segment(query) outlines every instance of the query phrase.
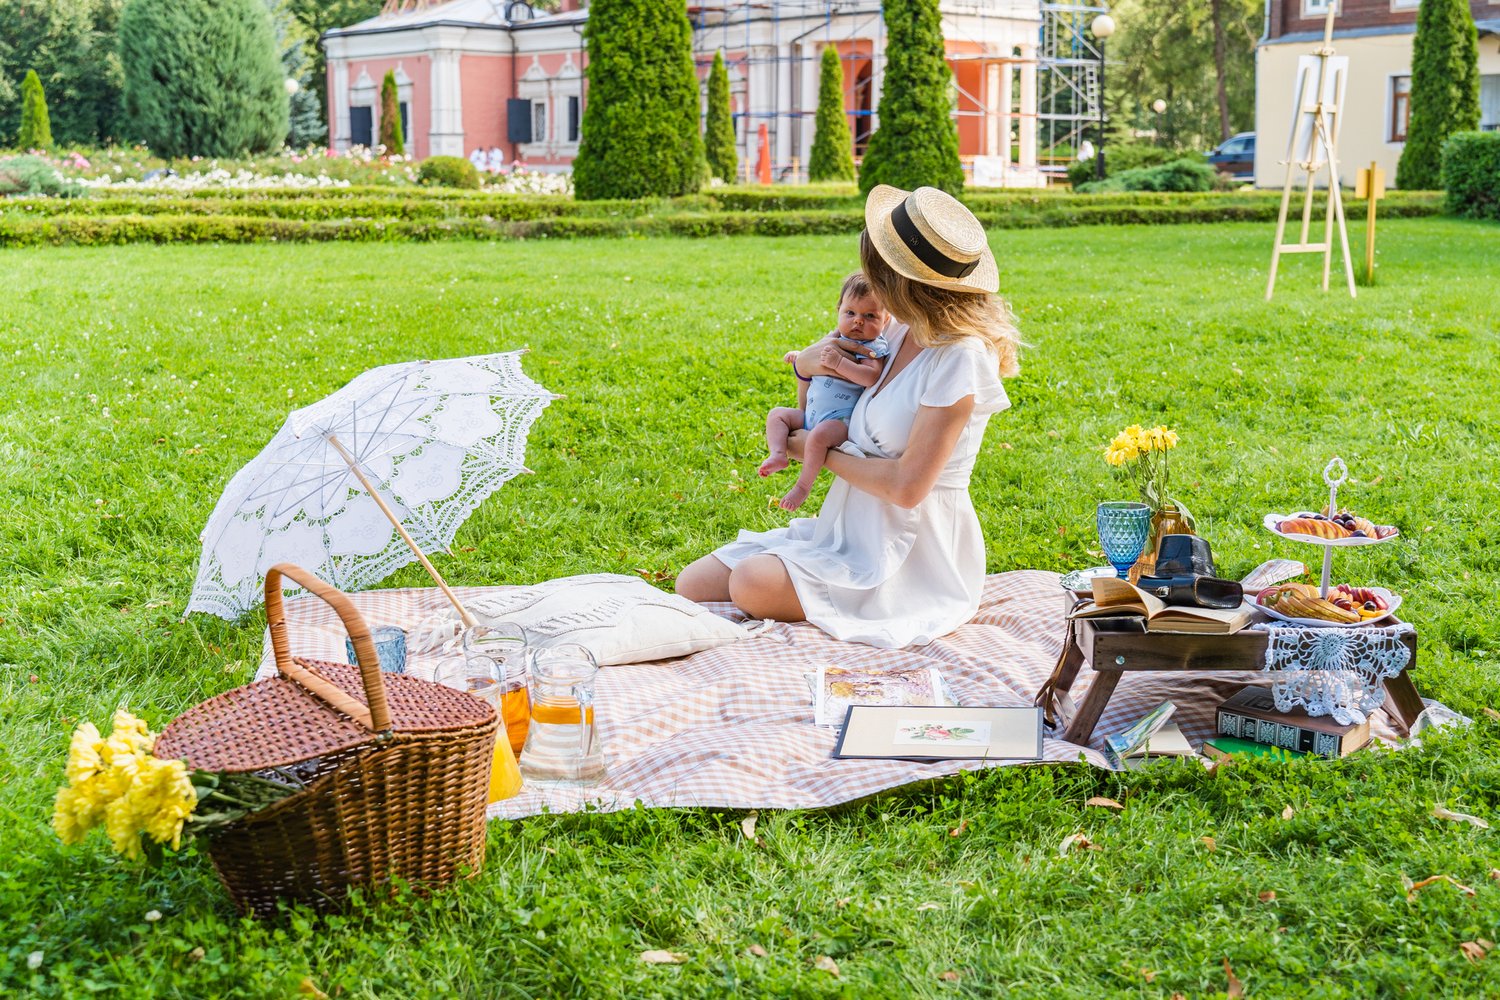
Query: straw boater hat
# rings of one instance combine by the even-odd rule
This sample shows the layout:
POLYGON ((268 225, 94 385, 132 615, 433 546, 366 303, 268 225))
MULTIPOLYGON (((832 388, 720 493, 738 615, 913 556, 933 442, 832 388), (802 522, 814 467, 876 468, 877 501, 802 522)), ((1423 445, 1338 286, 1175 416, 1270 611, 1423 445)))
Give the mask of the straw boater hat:
POLYGON ((920 283, 961 292, 998 292, 997 263, 987 244, 983 227, 971 212, 953 196, 933 187, 920 187, 911 193, 889 185, 878 185, 868 194, 865 209, 866 228, 879 254, 897 273, 920 283))

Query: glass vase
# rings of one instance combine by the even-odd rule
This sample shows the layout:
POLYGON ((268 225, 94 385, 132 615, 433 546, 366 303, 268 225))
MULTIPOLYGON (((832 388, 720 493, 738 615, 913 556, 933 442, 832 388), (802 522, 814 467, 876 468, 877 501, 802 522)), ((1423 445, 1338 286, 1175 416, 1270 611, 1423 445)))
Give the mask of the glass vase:
POLYGON ((1153 576, 1161 537, 1172 534, 1194 534, 1194 522, 1187 513, 1174 502, 1169 501, 1153 513, 1146 545, 1141 555, 1129 573, 1129 581, 1134 584, 1143 576, 1153 576))

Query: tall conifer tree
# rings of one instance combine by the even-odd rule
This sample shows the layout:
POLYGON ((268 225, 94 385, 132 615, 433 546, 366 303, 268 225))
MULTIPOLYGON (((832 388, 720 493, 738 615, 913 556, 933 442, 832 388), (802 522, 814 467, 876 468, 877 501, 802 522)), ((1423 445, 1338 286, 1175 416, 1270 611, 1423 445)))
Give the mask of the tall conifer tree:
POLYGON ((852 150, 852 137, 844 106, 844 78, 838 49, 830 45, 822 50, 818 104, 815 122, 815 135, 809 162, 809 180, 814 181, 852 181, 856 178, 852 150))
POLYGON ((404 131, 400 113, 399 91, 393 70, 387 70, 382 82, 379 130, 379 141, 386 155, 404 155, 404 131))
POLYGON ((585 30, 588 49, 587 90, 579 151, 573 166, 575 196, 581 199, 632 198, 681 195, 698 191, 707 170, 700 124, 700 88, 692 53, 692 32, 682 0, 593 0, 585 30))
POLYGON ((46 150, 52 147, 53 141, 44 90, 38 74, 34 69, 27 71, 21 90, 21 122, 17 145, 23 150, 37 149, 46 150))
POLYGON ((735 180, 738 167, 735 136, 730 103, 729 80, 721 49, 716 51, 707 82, 707 115, 705 131, 705 153, 712 175, 729 183, 735 180))
POLYGON ((952 75, 947 63, 937 0, 884 0, 883 15, 887 30, 887 60, 878 112, 879 125, 868 144, 858 179, 863 193, 880 183, 909 189, 926 184, 955 194, 962 189, 964 179, 949 94, 952 75))
POLYGON ((1441 146, 1452 133, 1477 129, 1480 120, 1477 31, 1467 0, 1421 0, 1412 52, 1410 112, 1405 145, 1398 165, 1396 185, 1406 189, 1438 189, 1441 185, 1441 146))

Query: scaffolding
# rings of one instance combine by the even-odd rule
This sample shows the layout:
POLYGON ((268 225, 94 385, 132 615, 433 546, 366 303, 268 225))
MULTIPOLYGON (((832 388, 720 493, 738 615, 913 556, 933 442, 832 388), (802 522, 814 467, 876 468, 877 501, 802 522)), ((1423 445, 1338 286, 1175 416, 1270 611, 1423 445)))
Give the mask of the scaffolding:
MULTIPOLYGON (((967 136, 966 171, 1003 164, 1002 172, 1029 173, 1023 184, 1063 173, 1084 138, 1097 129, 1100 113, 1100 53, 1087 31, 1089 20, 1108 9, 1101 4, 1040 3, 1035 0, 940 0, 948 62, 954 68, 953 115, 962 137, 967 136)), ((774 176, 779 180, 803 180, 817 104, 819 46, 836 45, 844 64, 851 132, 857 158, 876 125, 885 65, 885 30, 881 0, 690 0, 688 8, 698 60, 706 64, 716 49, 724 52, 738 106, 733 112, 743 165, 755 158, 758 125, 767 125, 774 176)))

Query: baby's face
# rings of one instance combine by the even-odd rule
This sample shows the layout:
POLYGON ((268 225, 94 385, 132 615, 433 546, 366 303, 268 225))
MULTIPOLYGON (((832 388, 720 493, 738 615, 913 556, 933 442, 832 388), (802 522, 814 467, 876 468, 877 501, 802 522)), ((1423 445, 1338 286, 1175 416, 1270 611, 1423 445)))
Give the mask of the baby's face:
POLYGON ((872 341, 879 335, 886 322, 886 312, 873 295, 857 297, 848 295, 840 303, 838 317, 838 331, 841 336, 858 341, 872 341))

